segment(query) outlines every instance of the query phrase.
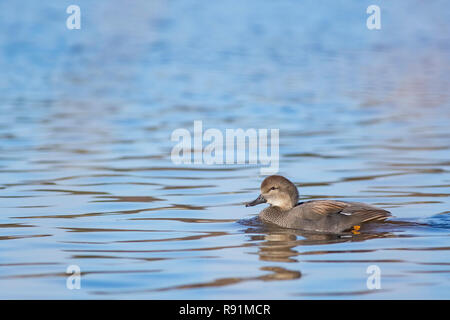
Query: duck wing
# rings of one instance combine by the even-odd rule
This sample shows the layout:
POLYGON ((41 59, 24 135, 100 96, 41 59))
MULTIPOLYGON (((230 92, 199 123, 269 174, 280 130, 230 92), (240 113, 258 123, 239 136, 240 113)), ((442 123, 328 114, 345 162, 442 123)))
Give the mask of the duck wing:
POLYGON ((314 229, 320 231, 326 231, 339 232, 350 229, 354 226, 370 221, 380 221, 384 220, 390 216, 390 212, 367 204, 356 202, 348 202, 332 200, 315 200, 302 203, 295 207, 296 211, 300 213, 304 224, 309 225, 308 229, 314 229))

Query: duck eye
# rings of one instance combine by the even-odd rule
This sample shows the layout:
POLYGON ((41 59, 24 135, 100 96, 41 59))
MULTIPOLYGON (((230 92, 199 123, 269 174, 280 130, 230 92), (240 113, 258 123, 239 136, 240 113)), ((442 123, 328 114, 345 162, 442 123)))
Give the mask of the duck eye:
POLYGON ((277 189, 277 187, 272 187, 271 186, 270 191, 277 189))

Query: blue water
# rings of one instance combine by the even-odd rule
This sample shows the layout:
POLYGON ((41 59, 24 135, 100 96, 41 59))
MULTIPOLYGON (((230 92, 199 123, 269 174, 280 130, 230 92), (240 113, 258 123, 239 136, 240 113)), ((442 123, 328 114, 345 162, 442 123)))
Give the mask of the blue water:
POLYGON ((203 1, 75 1, 0 1, 0 267, 0 298, 67 299, 227 299, 232 298, 269 299, 367 299, 449 299, 450 178, 449 13, 446 1, 330 1, 203 1), (280 173, 298 184, 302 200, 326 198, 366 202, 392 211, 393 222, 348 238, 306 234, 299 231, 269 228, 254 220, 260 207, 245 208, 242 203, 256 198, 262 178, 259 165, 175 165, 169 156, 175 143, 169 138, 177 127, 193 131, 194 120, 201 120, 205 129, 280 129, 280 173), (381 7, 381 30, 366 29, 366 8, 373 3, 381 7), (67 7, 72 3, 81 7, 81 30, 66 29, 67 7), (381 289, 368 289, 366 269, 373 264, 381 269, 381 289), (81 268, 81 289, 68 290, 66 284, 70 264, 81 268))

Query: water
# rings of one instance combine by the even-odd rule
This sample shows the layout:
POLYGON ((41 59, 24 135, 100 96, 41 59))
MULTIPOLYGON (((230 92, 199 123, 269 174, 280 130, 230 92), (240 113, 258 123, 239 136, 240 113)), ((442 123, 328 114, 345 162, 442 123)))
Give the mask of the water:
POLYGON ((360 298, 449 299, 450 250, 450 188, 449 12, 445 1, 401 1, 380 3, 382 14, 382 30, 370 31, 366 28, 366 9, 371 1, 335 2, 323 5, 315 1, 139 1, 125 5, 120 1, 76 1, 81 8, 81 30, 66 29, 68 0, 44 4, 34 1, 0 2, 0 228, 0 298, 125 299, 227 299, 231 298, 272 299, 360 298), (254 219, 263 206, 245 208, 242 203, 256 198, 262 177, 257 165, 176 165, 171 162, 171 133, 179 127, 193 131, 193 120, 202 120, 204 128, 280 128, 280 173, 298 184, 302 200, 330 198, 370 203, 392 211, 395 221, 346 239, 266 227, 254 219), (66 289, 67 266, 78 265, 82 271, 80 291, 66 289), (381 290, 368 290, 366 269, 373 264, 381 269, 381 290))

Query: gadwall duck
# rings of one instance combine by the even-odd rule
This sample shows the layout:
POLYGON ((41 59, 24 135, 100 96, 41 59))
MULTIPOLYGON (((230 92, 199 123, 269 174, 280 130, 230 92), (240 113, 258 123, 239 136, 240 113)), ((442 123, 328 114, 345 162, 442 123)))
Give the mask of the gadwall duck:
POLYGON ((278 175, 273 175, 264 179, 260 188, 261 194, 253 201, 245 204, 248 207, 263 203, 267 203, 271 205, 260 212, 259 216, 262 221, 274 224, 282 227, 310 231, 333 233, 340 233, 349 230, 355 231, 359 230, 362 224, 371 221, 382 221, 386 219, 390 216, 390 212, 367 204, 356 202, 348 202, 332 200, 317 200, 302 202, 298 203, 299 197, 297 188, 290 180, 278 175))

